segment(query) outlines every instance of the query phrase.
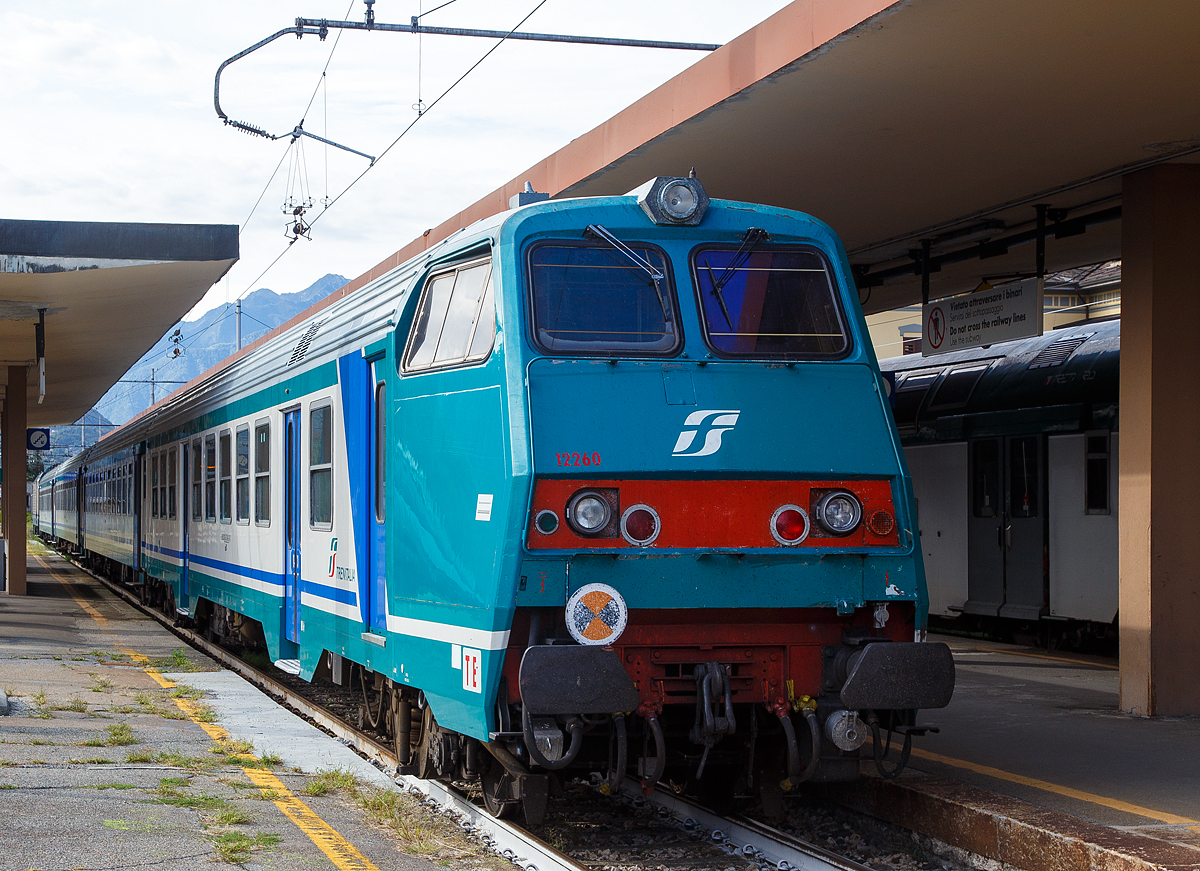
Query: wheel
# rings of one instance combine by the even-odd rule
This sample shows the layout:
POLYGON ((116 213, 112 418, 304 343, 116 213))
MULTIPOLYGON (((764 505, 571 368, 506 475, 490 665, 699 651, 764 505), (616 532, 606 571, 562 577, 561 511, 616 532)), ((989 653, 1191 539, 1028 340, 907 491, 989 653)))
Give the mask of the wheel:
POLYGON ((499 819, 509 819, 515 815, 520 806, 520 801, 510 798, 514 787, 512 775, 494 757, 490 757, 490 763, 481 774, 481 784, 485 807, 490 814, 499 819))

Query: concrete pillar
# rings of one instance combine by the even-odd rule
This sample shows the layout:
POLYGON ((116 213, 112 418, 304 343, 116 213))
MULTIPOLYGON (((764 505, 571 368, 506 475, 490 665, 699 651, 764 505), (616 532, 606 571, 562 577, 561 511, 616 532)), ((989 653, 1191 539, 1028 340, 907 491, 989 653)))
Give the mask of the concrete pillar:
POLYGON ((1200 493, 1200 361, 1193 332, 1200 319, 1200 165, 1163 165, 1124 177, 1122 213, 1122 318, 1120 408, 1120 709, 1140 715, 1200 715, 1200 531, 1194 506, 1200 493))
POLYGON ((27 557, 25 511, 27 404, 26 366, 9 366, 5 400, 4 429, 0 435, 3 439, 3 490, 8 583, 7 592, 13 595, 26 595, 26 561, 27 557))

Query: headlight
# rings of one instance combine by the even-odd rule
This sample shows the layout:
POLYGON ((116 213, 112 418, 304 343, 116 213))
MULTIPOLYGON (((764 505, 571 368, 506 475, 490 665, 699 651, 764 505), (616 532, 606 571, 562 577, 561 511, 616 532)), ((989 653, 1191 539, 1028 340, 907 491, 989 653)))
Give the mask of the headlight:
POLYGON ((611 516, 611 509, 607 500, 599 494, 589 491, 582 491, 573 496, 567 505, 565 515, 568 523, 577 533, 588 536, 602 532, 608 524, 611 516))
POLYGON ((862 516, 861 505, 855 496, 845 491, 835 491, 825 495, 818 501, 815 511, 816 519, 827 531, 836 536, 843 536, 852 532, 860 523, 862 516))
POLYGON ((695 226, 701 222, 709 204, 709 198, 699 180, 693 177, 658 177, 650 180, 629 194, 636 197, 640 206, 655 224, 695 226))

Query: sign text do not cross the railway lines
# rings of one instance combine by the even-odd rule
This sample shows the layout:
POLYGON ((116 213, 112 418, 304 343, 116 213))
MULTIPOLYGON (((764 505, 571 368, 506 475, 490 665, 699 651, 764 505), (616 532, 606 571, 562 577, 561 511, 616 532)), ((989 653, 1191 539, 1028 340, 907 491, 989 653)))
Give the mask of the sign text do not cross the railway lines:
POLYGON ((978 347, 1042 334, 1042 299, 1037 279, 1029 279, 996 287, 986 286, 970 293, 941 299, 924 305, 922 311, 923 332, 922 355, 927 356, 978 347))

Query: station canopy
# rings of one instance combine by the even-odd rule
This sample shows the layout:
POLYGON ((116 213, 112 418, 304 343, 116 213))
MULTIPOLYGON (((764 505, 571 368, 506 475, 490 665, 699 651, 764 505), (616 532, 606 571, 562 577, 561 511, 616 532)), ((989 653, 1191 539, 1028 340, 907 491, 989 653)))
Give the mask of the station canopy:
POLYGON ((798 0, 416 241, 355 282, 355 286, 476 219, 500 211, 526 181, 556 196, 621 195, 657 175, 686 175, 693 166, 712 197, 767 203, 807 212, 831 225, 845 242, 867 312, 891 309, 921 300, 917 252, 930 240, 932 298, 973 289, 985 276, 991 281, 1033 273, 1036 204, 1048 206, 1047 270, 1055 271, 1119 258, 1122 175, 1165 161, 1200 161, 1200 39, 1200 4, 1187 2, 1131 3, 1124 0, 1066 3, 1022 0, 1000 3, 964 3, 959 0, 909 0, 892 4, 871 0, 798 0))
POLYGON ((83 416, 101 397, 237 261, 239 251, 237 225, 189 225, 0 220, 0 388, 7 394, 8 366, 28 365, 26 401, 29 427, 69 424, 83 416), (44 308, 46 385, 41 403, 34 328, 44 308))

